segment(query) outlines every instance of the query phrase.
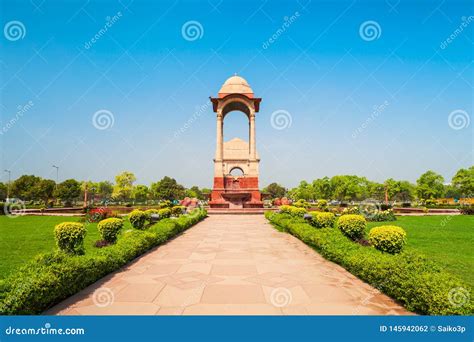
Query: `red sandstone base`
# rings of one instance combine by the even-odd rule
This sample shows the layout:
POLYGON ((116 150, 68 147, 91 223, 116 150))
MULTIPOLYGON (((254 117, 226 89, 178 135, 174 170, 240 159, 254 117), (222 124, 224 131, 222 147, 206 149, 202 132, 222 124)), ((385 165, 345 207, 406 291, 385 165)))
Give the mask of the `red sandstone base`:
POLYGON ((261 200, 261 194, 258 188, 258 177, 244 177, 246 176, 238 177, 229 176, 225 177, 215 177, 213 189, 209 203, 210 208, 234 209, 255 208, 263 208, 263 203, 261 200))

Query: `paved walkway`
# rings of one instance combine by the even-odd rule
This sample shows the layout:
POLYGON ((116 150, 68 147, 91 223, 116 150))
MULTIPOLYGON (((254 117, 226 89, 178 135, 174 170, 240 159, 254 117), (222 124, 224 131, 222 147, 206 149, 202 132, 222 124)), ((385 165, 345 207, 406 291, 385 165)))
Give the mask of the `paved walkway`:
POLYGON ((104 314, 155 315, 178 315, 185 314, 198 315, 217 314, 320 315, 345 314, 349 315, 366 314, 407 314, 405 310, 388 297, 358 279, 337 265, 326 260, 300 241, 288 234, 277 232, 261 215, 213 215, 168 243, 151 251, 124 268, 104 278, 49 310, 46 314, 96 315, 104 314))

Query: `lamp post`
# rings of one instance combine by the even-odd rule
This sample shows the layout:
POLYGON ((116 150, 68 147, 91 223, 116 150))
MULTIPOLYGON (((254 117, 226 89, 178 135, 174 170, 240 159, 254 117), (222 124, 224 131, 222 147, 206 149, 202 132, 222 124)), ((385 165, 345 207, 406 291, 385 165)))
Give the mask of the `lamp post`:
POLYGON ((4 172, 8 173, 8 178, 7 195, 7 199, 11 198, 10 197, 10 193, 11 177, 11 170, 5 169, 4 172))
POLYGON ((59 173, 59 167, 55 165, 52 165, 52 167, 56 169, 56 189, 58 185, 59 173))
MULTIPOLYGON (((55 165, 52 165, 52 167, 56 169, 56 182, 55 187, 57 193, 58 186, 59 176, 59 167, 55 165)), ((58 201, 56 198, 55 200, 56 204, 58 201)))

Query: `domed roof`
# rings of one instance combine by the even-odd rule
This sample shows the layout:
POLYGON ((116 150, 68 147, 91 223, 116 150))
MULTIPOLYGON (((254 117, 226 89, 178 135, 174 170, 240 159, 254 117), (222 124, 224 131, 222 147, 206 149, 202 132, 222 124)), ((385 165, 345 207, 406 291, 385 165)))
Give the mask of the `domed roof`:
POLYGON ((224 83, 219 92, 219 98, 229 94, 243 94, 249 97, 253 97, 253 91, 245 79, 239 76, 235 75, 227 79, 224 83))

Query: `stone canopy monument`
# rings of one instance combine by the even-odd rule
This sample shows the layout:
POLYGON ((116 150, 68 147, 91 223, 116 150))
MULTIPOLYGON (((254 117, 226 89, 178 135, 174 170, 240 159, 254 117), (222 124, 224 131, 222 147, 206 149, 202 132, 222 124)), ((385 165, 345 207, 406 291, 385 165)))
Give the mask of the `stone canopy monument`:
POLYGON ((239 76, 235 75, 225 81, 216 98, 210 97, 217 120, 217 126, 216 151, 214 161, 214 177, 213 188, 209 204, 211 208, 226 208, 230 209, 263 208, 259 186, 259 158, 256 148, 256 138, 255 115, 259 110, 261 99, 255 97, 253 91, 245 79, 239 76), (245 114, 249 121, 249 142, 237 138, 224 142, 223 139, 224 120, 227 114, 233 111, 239 111, 245 114))

